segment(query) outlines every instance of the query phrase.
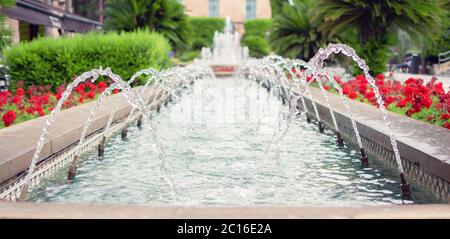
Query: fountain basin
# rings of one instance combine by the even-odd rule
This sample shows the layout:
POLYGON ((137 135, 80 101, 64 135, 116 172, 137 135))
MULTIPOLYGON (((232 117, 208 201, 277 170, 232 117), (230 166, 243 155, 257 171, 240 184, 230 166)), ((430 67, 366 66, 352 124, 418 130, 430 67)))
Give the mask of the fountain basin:
MULTIPOLYGON (((391 129, 394 133, 397 139, 398 146, 406 176, 411 180, 421 185, 435 194, 437 198, 450 202, 450 131, 446 129, 428 124, 403 116, 394 113, 388 112, 391 123, 391 129)), ((349 100, 350 107, 354 115, 362 140, 365 150, 376 158, 381 159, 388 163, 391 167, 395 168, 396 164, 389 137, 382 119, 382 114, 377 108, 360 102, 349 100)), ((349 118, 339 96, 332 94, 328 94, 328 96, 341 132, 347 141, 356 142, 356 138, 349 118)), ((331 116, 322 92, 314 87, 309 87, 316 103, 321 120, 331 129, 334 128, 331 116)), ((306 105, 310 113, 310 116, 315 117, 311 100, 305 95, 306 105)), ((302 107, 302 103, 298 104, 302 107)))
MULTIPOLYGON (((14 200, 20 192, 19 188, 23 181, 23 177, 22 173, 28 168, 35 150, 36 144, 41 133, 48 116, 45 116, 0 130, 0 198, 7 198, 14 200)), ((44 178, 58 169, 65 163, 72 159, 75 153, 75 147, 79 141, 85 122, 91 108, 96 103, 94 101, 62 111, 57 117, 50 129, 50 133, 45 143, 39 159, 41 166, 41 172, 37 174, 36 181, 31 184, 38 184, 40 178, 44 178)), ((127 117, 133 107, 119 94, 108 96, 93 119, 87 132, 88 138, 82 148, 82 151, 86 151, 93 147, 96 147, 101 138, 101 134, 103 129, 106 125, 116 99, 123 98, 119 102, 113 121, 115 125, 111 130, 109 134, 119 129, 123 120, 127 117)), ((169 100, 167 94, 161 92, 156 95, 150 95, 152 91, 148 90, 144 94, 151 99, 152 108, 155 109, 169 100)))
MULTIPOLYGON (((69 183, 66 179, 65 170, 37 186, 30 194, 30 200, 36 202, 95 203, 118 203, 170 206, 221 206, 264 205, 285 206, 338 205, 342 206, 399 204, 403 203, 396 173, 375 162, 368 169, 360 166, 358 149, 348 145, 342 147, 336 144, 334 134, 327 130, 321 135, 314 126, 306 123, 303 117, 297 119, 285 138, 278 146, 280 150, 278 154, 275 146, 266 151, 273 133, 279 124, 279 111, 284 107, 278 99, 252 81, 219 78, 211 81, 200 81, 195 84, 193 91, 184 95, 178 103, 162 109, 152 120, 158 128, 166 157, 167 174, 161 174, 159 157, 152 149, 153 140, 149 138, 147 129, 139 130, 135 127, 130 127, 127 141, 122 141, 120 135, 116 134, 107 141, 105 155, 100 161, 94 151, 81 155, 77 178, 69 183), (174 186, 173 192, 165 177, 169 176, 174 186)), ((432 203, 437 201, 413 185, 415 203, 432 203)))
POLYGON ((238 66, 236 65, 210 65, 211 69, 212 68, 215 75, 220 77, 223 76, 230 76, 235 74, 238 69, 238 66))

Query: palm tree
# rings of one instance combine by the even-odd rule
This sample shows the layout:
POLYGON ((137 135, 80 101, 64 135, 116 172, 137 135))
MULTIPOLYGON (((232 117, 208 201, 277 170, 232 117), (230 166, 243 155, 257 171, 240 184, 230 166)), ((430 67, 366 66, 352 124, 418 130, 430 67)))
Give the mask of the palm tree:
POLYGON ((184 7, 176 0, 111 0, 106 3, 105 14, 105 28, 114 30, 131 31, 138 29, 148 28, 152 31, 159 32, 165 36, 176 49, 181 49, 188 46, 188 37, 189 31, 187 17, 184 12, 184 7))
POLYGON ((430 36, 441 26, 443 13, 441 0, 424 0, 404 1, 382 0, 373 1, 357 0, 318 0, 316 4, 315 11, 314 21, 321 25, 319 28, 324 35, 328 37, 335 35, 341 37, 349 34, 353 34, 353 45, 361 57, 365 59, 373 73, 382 73, 386 68, 388 48, 392 43, 392 35, 396 32, 395 29, 402 29, 412 36, 418 36, 425 35, 430 36))
POLYGON ((312 0, 293 0, 292 5, 289 3, 283 3, 282 14, 275 15, 272 31, 269 38, 272 48, 277 54, 287 57, 294 58, 300 58, 307 60, 311 58, 324 43, 322 35, 314 24, 310 21, 309 10, 312 4, 312 0))
POLYGON ((274 17, 280 13, 282 12, 282 7, 285 2, 288 2, 288 0, 270 0, 271 9, 272 13, 272 17, 274 17))

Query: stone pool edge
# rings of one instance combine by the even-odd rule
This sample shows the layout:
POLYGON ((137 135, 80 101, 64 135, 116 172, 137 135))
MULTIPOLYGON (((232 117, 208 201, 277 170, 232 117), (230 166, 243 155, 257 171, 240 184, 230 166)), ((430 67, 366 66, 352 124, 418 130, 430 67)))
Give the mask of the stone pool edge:
MULTIPOLYGON (((391 128, 396 136, 398 147, 401 157, 403 168, 408 179, 432 192, 436 198, 450 203, 450 131, 446 129, 431 125, 390 112, 387 113, 391 121, 391 128), (437 141, 434 141, 426 136, 429 130, 429 136, 435 137, 437 141)), ((389 137, 385 129, 380 110, 370 105, 348 99, 348 101, 358 127, 363 145, 366 151, 387 163, 390 167, 397 168, 394 153, 391 146, 389 137)), ((351 123, 350 119, 346 112, 339 96, 327 92, 330 104, 333 108, 340 132, 344 139, 356 144, 356 138, 351 123)), ((316 103, 320 118, 325 125, 330 129, 334 129, 331 115, 322 92, 318 88, 310 87, 311 92, 316 103)), ((305 95, 305 100, 310 116, 316 119, 311 99, 305 95)), ((298 104, 303 111, 303 108, 300 100, 298 104)), ((281 94, 281 98, 286 97, 281 94)))
MULTIPOLYGON (((114 116, 113 123, 107 136, 112 134, 123 128, 125 119, 127 118, 131 110, 131 105, 119 94, 108 96, 92 120, 88 132, 86 139, 78 152, 76 149, 87 114, 96 101, 89 102, 60 112, 59 117, 55 121, 50 130, 51 132, 45 143, 37 166, 31 182, 31 186, 38 184, 41 180, 54 174, 57 170, 66 165, 72 160, 75 154, 83 153, 97 146, 101 139, 103 130, 107 123, 110 113, 117 98, 122 97, 118 104, 117 110, 114 116), (62 128, 57 122, 63 123, 68 122, 66 127, 62 128)), ((44 116, 11 127, 0 130, 0 152, 4 153, 0 155, 0 199, 5 198, 14 201, 19 197, 21 188, 24 182, 24 172, 28 167, 35 149, 36 143, 48 116, 44 116), (31 137, 23 138, 28 132, 31 137)), ((154 92, 150 86, 143 96, 149 98, 149 104, 152 110, 158 110, 163 104, 167 104, 170 100, 168 93, 160 88, 154 92)), ((132 122, 139 116, 137 111, 129 121, 132 122)), ((173 81, 174 86, 180 86, 182 81, 173 81)), ((133 89, 138 91, 140 87, 133 89)))
POLYGON ((267 218, 274 219, 280 219, 284 218, 291 219, 315 219, 319 218, 326 219, 450 219, 450 205, 401 205, 379 206, 358 206, 336 207, 322 206, 324 207, 312 206, 304 206, 300 207, 292 206, 267 206, 249 207, 245 206, 231 207, 155 207, 140 205, 102 204, 44 203, 26 203, 0 202, 0 219, 108 219, 112 218, 117 219, 178 219, 219 218, 232 219, 236 218, 245 219, 267 218))

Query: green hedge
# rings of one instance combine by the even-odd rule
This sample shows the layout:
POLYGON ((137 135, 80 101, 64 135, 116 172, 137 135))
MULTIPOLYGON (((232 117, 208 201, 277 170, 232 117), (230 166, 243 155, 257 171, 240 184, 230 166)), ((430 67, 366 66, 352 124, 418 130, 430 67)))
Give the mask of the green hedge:
POLYGON ((250 55, 253 57, 260 58, 269 55, 271 50, 268 41, 264 38, 257 36, 248 36, 242 40, 242 45, 247 46, 248 46, 250 51, 250 55))
POLYGON ((205 17, 189 17, 188 20, 191 36, 191 50, 199 50, 203 47, 210 47, 212 44, 215 31, 222 32, 225 26, 225 18, 205 17))
POLYGON ((169 65, 169 58, 168 54, 171 49, 167 39, 156 33, 151 33, 144 31, 118 34, 114 33, 103 34, 99 33, 91 33, 84 35, 78 35, 74 37, 63 37, 55 39, 51 38, 41 38, 28 43, 21 43, 14 47, 5 50, 4 55, 9 69, 9 73, 13 81, 23 80, 26 85, 36 84, 45 85, 49 84, 55 87, 65 82, 70 82, 74 77, 92 69, 101 67, 111 67, 112 71, 120 76, 125 80, 129 79, 135 72, 141 69, 151 67, 161 68, 169 65))
POLYGON ((272 26, 272 19, 255 19, 244 22, 245 33, 241 41, 242 45, 249 47, 251 57, 261 57, 269 55, 271 50, 270 49, 269 40, 268 42, 267 36, 272 26))

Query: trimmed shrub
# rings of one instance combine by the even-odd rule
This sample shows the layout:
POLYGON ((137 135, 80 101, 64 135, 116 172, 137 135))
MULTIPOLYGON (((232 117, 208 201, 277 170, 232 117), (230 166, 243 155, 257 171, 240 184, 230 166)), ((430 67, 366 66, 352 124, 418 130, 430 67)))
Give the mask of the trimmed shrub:
POLYGON ((201 50, 202 47, 209 47, 212 45, 215 31, 222 32, 225 26, 225 18, 203 17, 189 17, 188 20, 189 25, 191 34, 191 50, 201 50))
POLYGON ((251 57, 255 57, 260 58, 266 56, 270 54, 270 47, 268 41, 264 38, 257 36, 248 36, 242 40, 242 44, 249 47, 251 57))
POLYGON ((252 36, 259 36, 265 38, 266 38, 268 34, 267 34, 270 30, 272 26, 272 19, 253 19, 244 22, 245 33, 243 37, 252 36))
POLYGON ((272 26, 272 19, 252 19, 254 20, 249 20, 244 23, 245 33, 241 41, 242 45, 249 47, 251 57, 263 57, 269 55, 271 50, 268 40, 268 33, 272 26))
POLYGON ((74 37, 63 37, 55 39, 51 38, 41 38, 28 43, 21 43, 14 47, 5 50, 4 53, 11 77, 14 83, 12 85, 19 80, 23 80, 26 85, 51 85, 55 88, 65 82, 70 82, 74 77, 92 69, 103 67, 111 67, 112 71, 120 76, 125 80, 129 79, 138 70, 150 67, 161 68, 169 66, 169 57, 170 45, 166 39, 157 33, 152 33, 145 31, 118 34, 116 33, 101 34, 99 33, 91 33, 84 35, 78 35, 74 37))

